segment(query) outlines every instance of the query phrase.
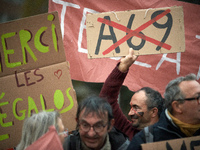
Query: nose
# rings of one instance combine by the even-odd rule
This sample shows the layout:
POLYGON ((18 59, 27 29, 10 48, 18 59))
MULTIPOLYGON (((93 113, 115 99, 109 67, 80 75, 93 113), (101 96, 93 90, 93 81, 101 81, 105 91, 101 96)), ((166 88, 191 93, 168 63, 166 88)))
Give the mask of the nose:
POLYGON ((134 115, 135 114, 136 114, 135 110, 132 108, 131 108, 128 114, 130 116, 134 115))
POLYGON ((91 138, 92 137, 97 133, 95 132, 93 127, 92 126, 88 132, 88 134, 91 138))

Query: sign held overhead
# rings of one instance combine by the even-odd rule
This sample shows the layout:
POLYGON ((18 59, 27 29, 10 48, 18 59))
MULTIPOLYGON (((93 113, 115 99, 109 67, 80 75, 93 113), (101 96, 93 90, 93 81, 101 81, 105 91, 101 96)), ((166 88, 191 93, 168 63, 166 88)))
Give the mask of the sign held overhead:
POLYGON ((184 20, 183 11, 183 6, 175 6, 173 7, 157 8, 136 10, 113 12, 109 12, 93 14, 87 14, 86 24, 88 57, 88 58, 92 58, 113 57, 124 56, 128 54, 129 47, 134 49, 136 55, 144 55, 165 53, 169 53, 184 52, 185 50, 184 20))

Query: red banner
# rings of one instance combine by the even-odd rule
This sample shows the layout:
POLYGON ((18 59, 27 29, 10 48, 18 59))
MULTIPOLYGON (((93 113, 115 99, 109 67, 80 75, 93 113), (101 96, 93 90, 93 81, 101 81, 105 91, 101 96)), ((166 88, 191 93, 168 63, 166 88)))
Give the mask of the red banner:
POLYGON ((198 5, 172 0, 125 0, 121 1, 111 0, 86 0, 82 1, 78 0, 49 0, 49 12, 58 11, 60 19, 62 34, 66 54, 66 58, 70 63, 70 73, 72 79, 89 82, 104 82, 108 75, 116 65, 120 58, 110 58, 88 59, 87 53, 86 22, 86 13, 110 12, 141 9, 159 8, 164 7, 183 6, 184 15, 185 37, 185 52, 181 53, 161 54, 140 56, 135 63, 131 67, 128 75, 124 83, 130 90, 135 91, 142 87, 147 86, 151 87, 159 91, 163 94, 165 87, 169 81, 179 76, 183 76, 189 73, 193 73, 197 75, 199 82, 200 74, 200 54, 199 50, 200 46, 200 20, 199 16, 200 12, 200 6, 198 5))

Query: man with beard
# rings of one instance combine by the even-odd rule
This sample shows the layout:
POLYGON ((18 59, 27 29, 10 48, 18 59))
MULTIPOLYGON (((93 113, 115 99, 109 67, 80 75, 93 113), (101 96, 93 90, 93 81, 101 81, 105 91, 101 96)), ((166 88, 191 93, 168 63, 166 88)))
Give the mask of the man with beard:
MULTIPOLYGON (((136 135, 133 138, 127 150, 142 150, 142 144, 163 141, 177 139, 196 136, 200 136, 200 85, 195 74, 191 73, 185 76, 180 76, 175 79, 171 80, 166 86, 164 95, 165 99, 165 104, 166 108, 161 114, 159 121, 152 126, 148 127, 150 132, 145 131, 146 128, 141 131, 136 135), (146 133, 150 134, 147 138, 146 133)), ((190 142, 191 149, 199 149, 199 140, 196 140, 196 144, 191 144, 193 141, 190 142)), ((184 141, 180 149, 188 149, 184 141)), ((172 149, 171 147, 166 149, 172 149)))
POLYGON ((74 134, 70 134, 65 141, 63 146, 65 150, 125 150, 128 146, 130 142, 127 136, 126 136, 122 133, 114 128, 113 127, 114 121, 112 111, 112 109, 109 103, 104 99, 99 97, 94 96, 85 99, 79 104, 76 116, 77 126, 77 130, 72 133, 74 134))
POLYGON ((118 103, 118 96, 122 85, 128 72, 130 66, 134 63, 137 58, 137 57, 132 49, 131 50, 130 48, 129 53, 126 57, 123 57, 107 78, 102 88, 100 93, 100 97, 102 97, 106 98, 109 103, 111 104, 115 121, 115 125, 114 126, 128 136, 130 140, 132 139, 135 134, 145 127, 153 124, 157 122, 163 109, 163 106, 164 100, 159 92, 154 90, 154 89, 147 87, 141 88, 140 90, 136 91, 134 95, 132 97, 130 103, 131 108, 128 114, 131 118, 130 122, 123 113, 118 103))

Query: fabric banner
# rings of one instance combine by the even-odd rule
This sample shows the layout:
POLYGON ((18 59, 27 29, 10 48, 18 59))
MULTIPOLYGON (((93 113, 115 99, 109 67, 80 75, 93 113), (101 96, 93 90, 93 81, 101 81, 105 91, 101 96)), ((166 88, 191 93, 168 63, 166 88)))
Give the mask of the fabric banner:
POLYGON ((91 13, 111 12, 132 10, 156 8, 178 6, 182 6, 184 14, 185 42, 185 52, 180 53, 162 54, 140 56, 135 63, 131 66, 127 77, 124 83, 130 90, 135 91, 145 86, 151 87, 157 90, 163 94, 166 86, 169 81, 179 76, 185 76, 186 74, 193 73, 197 75, 199 82, 200 74, 200 55, 199 51, 200 43, 200 20, 199 16, 200 12, 200 6, 195 4, 171 0, 150 0, 152 1, 144 0, 125 0, 121 1, 111 0, 86 0, 82 1, 76 0, 49 0, 49 12, 58 11, 60 19, 63 41, 66 54, 66 58, 70 64, 70 70, 71 78, 75 80, 90 82, 104 82, 107 77, 121 57, 109 58, 88 59, 87 55, 88 51, 87 48, 86 25, 86 14, 91 13))

